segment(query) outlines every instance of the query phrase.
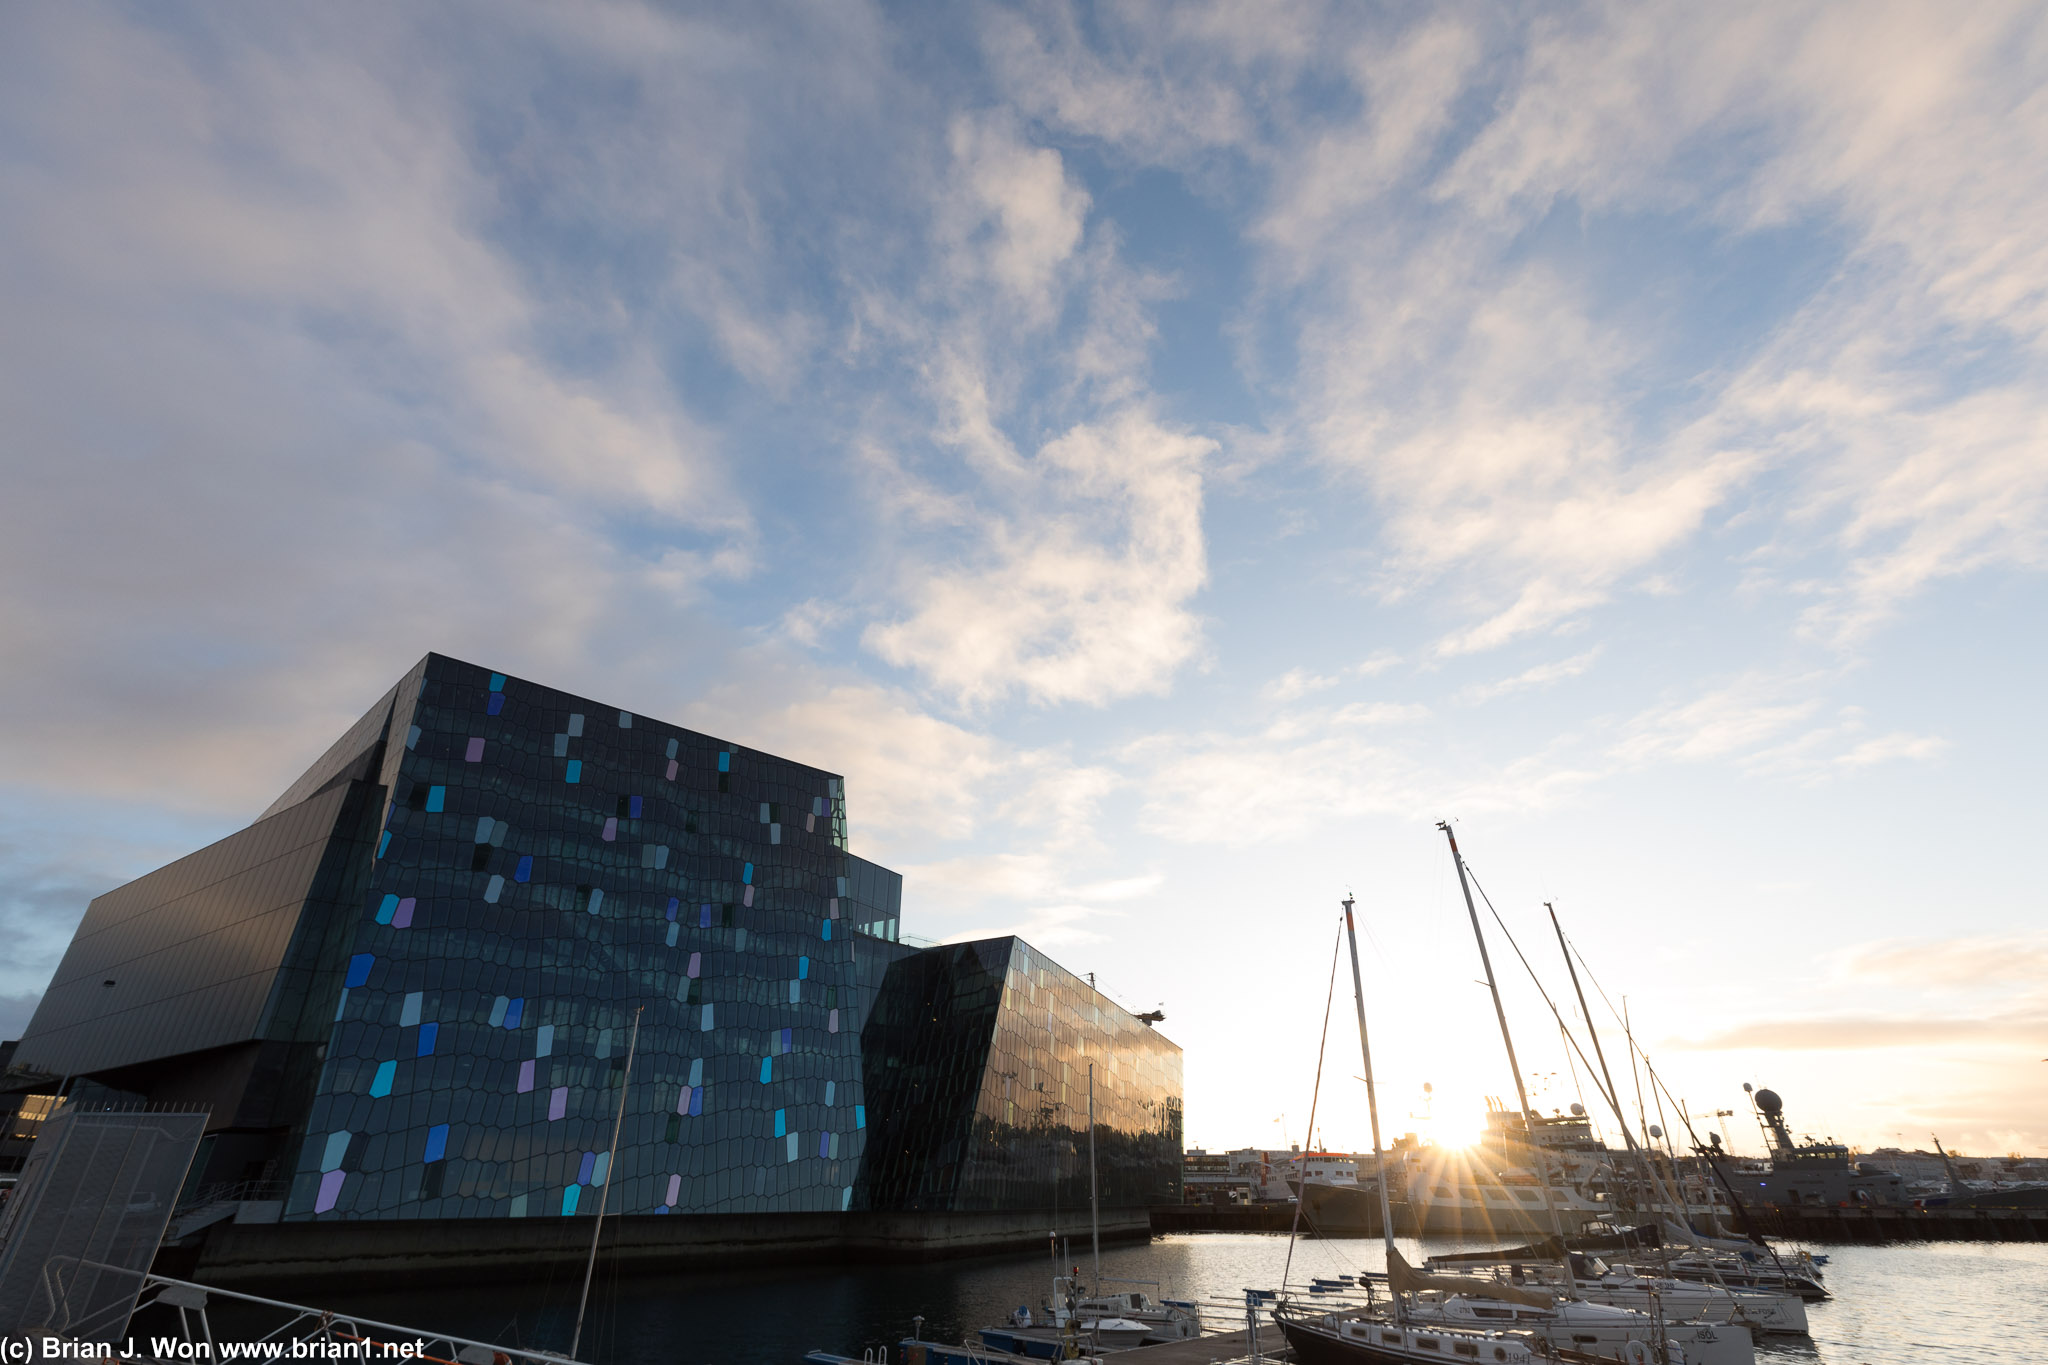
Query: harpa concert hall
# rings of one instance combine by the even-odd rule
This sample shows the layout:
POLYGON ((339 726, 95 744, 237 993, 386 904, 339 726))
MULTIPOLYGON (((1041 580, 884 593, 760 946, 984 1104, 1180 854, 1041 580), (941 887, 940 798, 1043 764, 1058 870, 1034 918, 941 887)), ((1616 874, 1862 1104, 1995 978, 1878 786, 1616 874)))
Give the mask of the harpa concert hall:
POLYGON ((206 1105, 212 1115, 173 1232, 210 1277, 496 1265, 576 1253, 599 1206, 619 1217, 618 1251, 648 1263, 768 1254, 932 1254, 942 1250, 1044 1245, 1047 1228, 1088 1226, 1091 1063, 1094 1164, 1106 1236, 1139 1232, 1148 1206, 1180 1200, 1181 1060, 1177 1046, 1016 937, 920 948, 900 942, 901 876, 848 853, 846 784, 836 775, 438 655, 427 655, 248 828, 93 900, 13 1058, 6 1080, 18 1092, 64 1088, 72 1104, 206 1105))

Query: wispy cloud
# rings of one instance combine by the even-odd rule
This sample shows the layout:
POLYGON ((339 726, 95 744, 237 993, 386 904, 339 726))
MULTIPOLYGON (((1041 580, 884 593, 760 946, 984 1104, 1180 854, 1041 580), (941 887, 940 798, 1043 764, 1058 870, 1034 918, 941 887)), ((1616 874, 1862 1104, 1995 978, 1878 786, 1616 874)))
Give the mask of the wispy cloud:
POLYGON ((1297 667, 1266 683, 1261 689, 1260 695, 1269 700, 1281 702, 1294 702, 1311 693, 1336 685, 1338 678, 1312 673, 1305 669, 1297 667))
POLYGON ((1469 704, 1475 704, 1517 691, 1545 685, 1584 673, 1598 657, 1600 651, 1597 647, 1569 658, 1533 666, 1519 674, 1489 683, 1475 684, 1460 690, 1458 699, 1469 704))
POLYGON ((1960 1044, 2004 1043, 2025 1045, 2037 1041, 2048 1027, 2048 1011, 2034 1010, 1983 1016, 1904 1016, 1876 1014, 1797 1016, 1753 1020, 1694 1039, 1673 1041, 1666 1046, 1695 1050, 1839 1051, 1945 1047, 1960 1044))
POLYGON ((1162 426, 1143 413, 1129 411, 1101 424, 1078 425, 1040 449, 1036 460, 1049 495, 1061 510, 1048 519, 991 524, 987 549, 967 568, 928 571, 913 591, 913 615, 869 627, 864 640, 882 659, 918 670, 943 692, 967 705, 987 703, 1019 690, 1036 701, 1101 703, 1121 696, 1162 690, 1200 645, 1200 628, 1188 601, 1206 580, 1200 466, 1214 442, 1162 426))

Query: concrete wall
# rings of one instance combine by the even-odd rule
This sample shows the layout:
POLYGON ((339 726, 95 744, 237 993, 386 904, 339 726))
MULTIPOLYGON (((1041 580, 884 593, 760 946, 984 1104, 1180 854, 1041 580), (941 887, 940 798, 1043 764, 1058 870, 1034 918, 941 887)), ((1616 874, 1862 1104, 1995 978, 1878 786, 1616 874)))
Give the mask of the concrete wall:
MULTIPOLYGON (((194 1262, 189 1249, 166 1249, 159 1270, 230 1288, 279 1290, 300 1283, 327 1288, 388 1285, 394 1275, 440 1282, 514 1282, 539 1272, 581 1268, 588 1257, 591 1224, 588 1218, 557 1218, 286 1223, 267 1225, 221 1223, 207 1229, 194 1262)), ((802 1213, 615 1216, 606 1220, 600 1255, 603 1265, 630 1273, 712 1266, 825 1264, 884 1260, 911 1261, 1003 1252, 1043 1253, 1053 1218, 1044 1211, 973 1213, 802 1213)), ((1152 1234, 1149 1211, 1142 1209, 1103 1209, 1102 1237, 1105 1242, 1144 1240, 1152 1234)), ((1090 1239, 1087 1217, 1061 1212, 1058 1229, 1078 1257, 1090 1239)))

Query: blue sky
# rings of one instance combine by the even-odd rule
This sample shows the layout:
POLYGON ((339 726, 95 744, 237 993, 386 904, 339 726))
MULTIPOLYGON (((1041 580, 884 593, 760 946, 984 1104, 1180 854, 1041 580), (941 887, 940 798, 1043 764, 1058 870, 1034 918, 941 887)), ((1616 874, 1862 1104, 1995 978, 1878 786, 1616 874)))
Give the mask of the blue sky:
MULTIPOLYGON (((246 822, 419 654, 435 648, 846 773, 856 849, 905 872, 909 931, 934 939, 1016 930, 1139 1009, 1161 1002, 1186 1053, 1189 1139, 1217 1146, 1303 1138, 1337 900, 1353 889, 1366 915, 1368 1002, 1397 1130, 1434 1085, 1433 1126, 1450 1138, 1509 1085, 1436 819, 1455 819, 1472 867, 1553 988, 1563 983, 1540 903, 1549 899, 1691 1109, 1739 1108, 1743 1080, 1779 1088, 1797 1125, 1861 1142, 2048 1148, 2048 947, 2040 883, 2044 562, 2048 562, 2048 21, 2034 5, 1440 7, 977 4, 718 8, 508 3, 316 13, 253 5, 13 7, 0 42, 0 557, 0 909, 14 944, 0 989, 18 1028, 90 896, 246 822)), ((1512 976, 1508 999, 1546 1109, 1579 1097, 1540 999, 1512 976)), ((1323 1138, 1363 1144, 1363 1098, 1349 1081, 1325 1096, 1323 1138)))

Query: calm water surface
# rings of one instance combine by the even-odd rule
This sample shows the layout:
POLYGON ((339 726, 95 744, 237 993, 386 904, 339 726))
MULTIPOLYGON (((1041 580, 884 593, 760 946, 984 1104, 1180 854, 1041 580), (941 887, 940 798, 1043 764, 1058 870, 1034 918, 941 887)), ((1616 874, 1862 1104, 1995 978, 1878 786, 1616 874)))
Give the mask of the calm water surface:
MULTIPOLYGON (((617 1278, 600 1271, 581 1357, 595 1365, 795 1365, 805 1351, 822 1348, 858 1357, 863 1348, 894 1343, 907 1334, 913 1315, 923 1314, 928 1339, 955 1340, 1049 1294, 1050 1259, 1044 1257, 959 1259, 934 1265, 804 1269, 617 1278)), ((1815 1247, 1831 1257, 1825 1271, 1834 1299, 1810 1306, 1812 1340, 1765 1343, 1759 1357, 1772 1362, 1817 1362, 1821 1365, 1920 1365, 1924 1362, 1971 1362, 1975 1365, 2048 1362, 2048 1244, 1939 1243, 1875 1247, 1815 1247)), ((567 1347, 580 1275, 484 1290, 337 1294, 319 1306, 490 1340, 560 1350, 567 1347)), ((1157 1238, 1150 1245, 1106 1248, 1101 1259, 1104 1278, 1154 1282, 1170 1297, 1241 1304, 1243 1288, 1278 1286, 1288 1250, 1284 1235, 1192 1234, 1157 1238)), ((1293 1281, 1384 1268, 1376 1240, 1301 1241, 1294 1248, 1293 1281)), ((1434 1240, 1399 1243, 1409 1259, 1469 1244, 1434 1240)), ((1204 1310, 1211 1328, 1243 1324, 1242 1308, 1204 1310)), ((1076 1245, 1069 1259, 1088 1260, 1076 1245)))

